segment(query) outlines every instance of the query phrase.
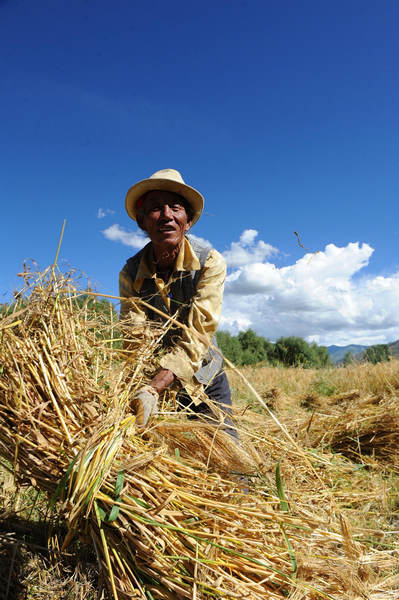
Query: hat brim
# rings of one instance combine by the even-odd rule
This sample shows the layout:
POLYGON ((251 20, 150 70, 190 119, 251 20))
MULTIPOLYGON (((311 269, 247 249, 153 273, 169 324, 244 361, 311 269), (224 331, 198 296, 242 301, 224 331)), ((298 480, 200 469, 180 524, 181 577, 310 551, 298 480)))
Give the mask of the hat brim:
POLYGON ((154 178, 150 178, 141 181, 132 186, 128 191, 126 195, 125 204, 128 215, 134 220, 136 220, 136 208, 137 200, 144 194, 150 191, 158 190, 167 191, 179 194, 189 203, 193 210, 194 215, 191 224, 193 224, 197 222, 202 212, 204 204, 204 198, 199 192, 190 186, 170 179, 154 178))

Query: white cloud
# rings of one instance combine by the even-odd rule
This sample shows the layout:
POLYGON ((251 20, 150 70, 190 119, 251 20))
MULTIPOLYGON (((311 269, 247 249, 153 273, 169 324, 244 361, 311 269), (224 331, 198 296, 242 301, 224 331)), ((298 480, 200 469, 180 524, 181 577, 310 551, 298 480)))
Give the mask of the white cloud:
POLYGON ((107 216, 113 215, 115 212, 114 210, 108 209, 98 208, 97 217, 99 219, 101 219, 107 216))
POLYGON ((149 240, 145 233, 141 230, 133 231, 128 231, 124 229, 117 224, 114 224, 102 231, 103 235, 109 240, 119 242, 127 246, 132 247, 137 249, 141 249, 149 240))
POLYGON ((261 240, 255 243, 255 239, 259 233, 255 230, 249 229, 244 231, 240 237, 239 242, 233 242, 230 249, 222 253, 227 263, 228 267, 238 267, 250 264, 254 262, 262 262, 265 258, 278 253, 277 249, 261 240))
POLYGON ((255 230, 247 230, 242 235, 239 242, 233 243, 230 257, 235 258, 229 263, 233 268, 226 281, 223 312, 220 327, 234 333, 251 327, 259 334, 273 340, 281 336, 296 335, 325 344, 365 343, 369 344, 393 341, 399 338, 399 273, 387 277, 377 276, 371 277, 359 276, 359 272, 367 266, 374 251, 368 244, 351 243, 342 248, 330 243, 324 251, 305 255, 293 265, 279 268, 270 262, 258 258, 259 241, 255 246, 255 230), (240 263, 238 250, 246 245, 251 249, 253 260, 240 263))
POLYGON ((241 234, 240 239, 241 244, 245 245, 249 245, 253 243, 258 234, 257 230, 249 229, 247 230, 246 230, 241 234))

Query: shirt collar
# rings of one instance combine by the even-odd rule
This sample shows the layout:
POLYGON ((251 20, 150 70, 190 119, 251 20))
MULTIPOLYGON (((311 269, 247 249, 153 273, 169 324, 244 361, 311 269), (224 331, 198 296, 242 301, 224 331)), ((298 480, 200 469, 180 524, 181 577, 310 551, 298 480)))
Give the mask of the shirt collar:
MULTIPOLYGON (((174 272, 181 271, 187 271, 200 270, 201 266, 199 260, 195 254, 187 238, 184 236, 182 245, 173 269, 174 272)), ((136 279, 155 278, 156 270, 156 266, 154 262, 152 243, 151 242, 145 247, 137 272, 136 279)))

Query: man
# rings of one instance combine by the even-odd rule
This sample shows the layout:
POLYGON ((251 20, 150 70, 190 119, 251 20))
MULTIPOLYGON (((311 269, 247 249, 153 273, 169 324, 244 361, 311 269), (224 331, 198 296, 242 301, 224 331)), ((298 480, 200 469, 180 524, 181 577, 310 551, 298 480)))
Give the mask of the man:
MULTIPOLYGON (((207 403, 192 399, 194 391, 201 383, 207 396, 226 414, 231 414, 231 396, 227 378, 222 368, 222 358, 209 345, 216 345, 215 334, 220 316, 226 269, 223 257, 215 250, 187 234, 191 227, 199 218, 203 210, 204 200, 199 192, 185 183, 179 172, 173 169, 164 169, 155 173, 149 178, 137 183, 130 188, 126 196, 126 211, 147 234, 151 241, 139 252, 128 260, 120 274, 120 296, 127 299, 121 303, 121 317, 131 313, 135 321, 163 320, 155 310, 128 300, 133 297, 139 297, 156 309, 174 317, 188 328, 172 327, 163 338, 165 350, 158 360, 159 368, 152 378, 149 385, 143 386, 136 392, 132 401, 132 407, 136 412, 138 425, 145 426, 151 414, 156 413, 159 394, 173 384, 181 389, 177 397, 181 407, 189 408, 192 415, 220 425, 215 409, 210 408, 207 403)), ((231 419, 224 417, 228 432, 237 438, 237 433, 231 426, 231 419)))

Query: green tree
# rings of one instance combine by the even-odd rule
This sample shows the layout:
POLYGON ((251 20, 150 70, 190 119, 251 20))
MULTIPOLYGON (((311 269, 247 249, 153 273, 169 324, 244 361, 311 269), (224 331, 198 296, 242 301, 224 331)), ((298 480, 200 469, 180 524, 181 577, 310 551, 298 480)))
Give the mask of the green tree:
POLYGON ((243 354, 241 345, 237 337, 233 336, 227 332, 221 331, 217 331, 216 336, 218 345, 224 356, 228 359, 233 363, 238 365, 242 364, 242 354, 243 354))
POLYGON ((233 336, 227 332, 222 331, 218 331, 216 335, 219 347, 225 356, 232 362, 237 365, 246 365, 255 364, 264 361, 272 362, 273 357, 273 352, 274 346, 270 341, 256 334, 250 329, 244 332, 240 332, 237 336, 233 336))
POLYGON ((344 356, 343 359, 343 365, 346 366, 353 364, 354 360, 353 355, 350 351, 347 351, 344 356))
POLYGON ((299 366, 307 368, 315 367, 316 368, 330 364, 330 359, 326 347, 318 347, 316 343, 310 344, 300 337, 291 336, 289 337, 282 337, 277 340, 274 349, 274 357, 276 362, 286 366, 299 366))
POLYGON ((243 351, 242 360, 242 364, 255 364, 263 361, 267 361, 273 352, 273 346, 269 341, 262 337, 257 335, 252 329, 238 333, 238 339, 243 351))
POLYGON ((312 342, 311 347, 313 350, 315 358, 315 362, 314 366, 320 368, 324 368, 332 364, 331 358, 329 353, 327 347, 323 346, 319 346, 312 342))
POLYGON ((374 345, 367 348, 364 354, 364 360, 365 360, 374 364, 387 361, 392 357, 391 352, 389 346, 386 344, 381 344, 377 345, 374 345))

